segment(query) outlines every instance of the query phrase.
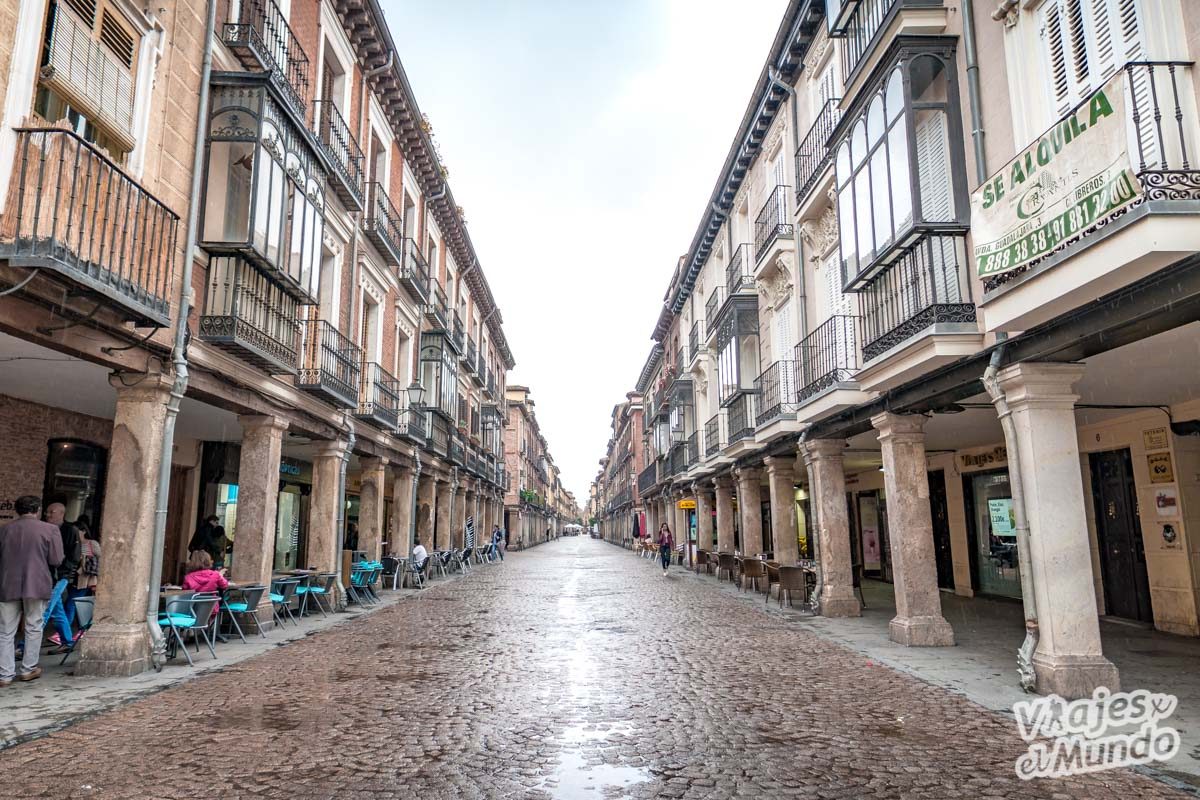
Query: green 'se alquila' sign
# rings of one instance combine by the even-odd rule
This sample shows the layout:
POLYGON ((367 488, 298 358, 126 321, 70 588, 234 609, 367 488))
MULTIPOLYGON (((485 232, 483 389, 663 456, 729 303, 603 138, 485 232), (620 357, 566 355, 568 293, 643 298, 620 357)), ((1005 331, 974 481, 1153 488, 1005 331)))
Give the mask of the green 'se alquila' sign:
POLYGON ((1013 159, 972 194, 972 230, 976 271, 981 278, 1015 269, 1040 258, 1111 213, 1133 201, 1143 190, 1130 167, 1125 123, 1123 82, 1120 73, 1013 159))

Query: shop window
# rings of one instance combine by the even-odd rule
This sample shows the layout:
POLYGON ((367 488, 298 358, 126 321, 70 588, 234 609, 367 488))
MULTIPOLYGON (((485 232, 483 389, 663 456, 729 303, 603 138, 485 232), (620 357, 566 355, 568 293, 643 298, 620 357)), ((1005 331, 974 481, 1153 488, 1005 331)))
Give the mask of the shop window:
POLYGON ((65 505, 65 520, 75 521, 82 515, 88 516, 94 527, 101 524, 101 511, 105 472, 107 461, 107 449, 85 441, 70 439, 54 439, 47 442, 47 458, 42 497, 44 506, 57 502, 65 505))
POLYGON ((135 70, 142 36, 135 25, 113 4, 104 0, 59 0, 50 4, 47 16, 34 112, 49 123, 65 123, 84 139, 104 149, 117 161, 122 161, 134 147, 134 120, 135 70))
POLYGON ((324 174, 307 138, 259 76, 243 73, 214 75, 207 150, 206 179, 202 245, 212 253, 238 252, 266 269, 279 284, 307 304, 319 303, 322 242, 324 226, 324 174))
POLYGON ((926 234, 936 232, 960 232, 965 229, 967 217, 966 196, 953 51, 907 53, 901 49, 899 60, 874 93, 861 103, 858 114, 848 115, 837 151, 836 168, 842 281, 847 290, 857 291, 926 234))

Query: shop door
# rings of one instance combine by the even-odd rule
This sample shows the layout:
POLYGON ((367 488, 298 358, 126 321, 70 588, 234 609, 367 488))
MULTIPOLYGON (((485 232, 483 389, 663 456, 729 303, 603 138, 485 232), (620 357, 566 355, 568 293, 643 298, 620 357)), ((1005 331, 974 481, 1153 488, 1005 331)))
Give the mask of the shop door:
POLYGON ((1106 609, 1109 615, 1148 622, 1153 620, 1143 542, 1140 527, 1130 453, 1128 449, 1089 454, 1092 478, 1092 489, 1106 609))
POLYGON ((1021 582, 1012 496, 1007 470, 996 470, 969 474, 963 477, 967 516, 969 550, 973 579, 973 588, 981 594, 1021 599, 1021 582))
POLYGON ((944 471, 939 470, 928 473, 932 527, 935 552, 935 560, 938 584, 939 588, 954 590, 953 565, 950 540, 950 528, 948 519, 947 496, 944 471))
POLYGON ((176 583, 183 579, 183 566, 188 554, 183 551, 190 538, 191 531, 184 530, 184 502, 188 482, 189 468, 172 465, 170 475, 166 529, 162 567, 162 581, 176 583))

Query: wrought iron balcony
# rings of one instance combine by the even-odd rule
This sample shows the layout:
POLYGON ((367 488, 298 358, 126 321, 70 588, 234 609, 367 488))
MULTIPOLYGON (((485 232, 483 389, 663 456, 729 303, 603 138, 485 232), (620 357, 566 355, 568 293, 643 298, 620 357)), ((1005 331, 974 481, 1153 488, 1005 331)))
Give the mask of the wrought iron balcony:
POLYGON ((758 259, 764 259, 769 252, 773 243, 781 237, 791 237, 795 234, 788 207, 788 200, 791 186, 778 185, 770 192, 756 218, 754 249, 758 259))
POLYGON ((727 408, 728 444, 732 445, 746 438, 753 437, 757 419, 754 408, 754 401, 755 395, 743 393, 737 396, 727 408))
POLYGON ((795 347, 795 359, 797 366, 797 403, 801 404, 817 394, 838 383, 851 380, 860 366, 857 333, 858 318, 851 316, 833 316, 820 325, 795 347))
POLYGON ((296 386, 324 399, 341 408, 356 408, 358 404, 362 352, 360 348, 328 322, 317 318, 317 308, 311 306, 306 308, 310 317, 301 321, 301 352, 300 367, 295 382, 296 386))
POLYGON ((717 327, 715 323, 719 311, 724 302, 724 287, 718 285, 711 290, 705 305, 705 319, 706 337, 711 337, 715 332, 717 327))
POLYGON ((0 223, 0 256, 17 266, 42 268, 64 275, 81 291, 111 302, 138 325, 166 326, 171 318, 170 300, 178 223, 176 214, 145 190, 104 154, 70 130, 38 128, 17 128, 17 143, 7 205, 0 223))
POLYGON ((297 372, 299 328, 297 301, 256 266, 239 255, 214 256, 209 261, 207 291, 204 312, 199 321, 199 338, 273 374, 297 372))
POLYGON ((638 487, 639 493, 644 494, 652 490, 658 481, 658 461, 652 461, 646 468, 639 473, 638 480, 638 487))
POLYGON ((700 450, 699 431, 694 431, 688 438, 686 444, 686 465, 689 468, 700 462, 700 450))
POLYGON ((841 98, 830 98, 819 110, 813 123, 798 147, 796 154, 797 205, 801 204, 813 188, 831 159, 832 151, 828 145, 830 137, 841 116, 840 106, 841 98))
POLYGON ((942 0, 877 0, 857 0, 855 7, 843 15, 844 21, 841 29, 844 33, 844 41, 842 49, 843 61, 843 75, 849 83, 850 77, 879 43, 877 40, 900 8, 905 5, 932 7, 942 7, 942 0))
POLYGON ((687 447, 686 442, 680 442, 674 444, 670 450, 667 462, 667 476, 679 475, 686 471, 687 467, 687 447))
POLYGON ((725 445, 721 435, 722 421, 721 417, 726 412, 722 411, 714 415, 706 422, 704 431, 705 451, 706 458, 710 458, 718 455, 725 445))
POLYGON ((222 37, 225 44, 232 49, 245 69, 268 73, 271 79, 301 117, 306 114, 309 92, 309 61, 281 11, 273 0, 241 0, 237 21, 224 23, 222 37))
POLYGON ((931 234, 921 238, 868 284, 861 294, 863 301, 863 360, 869 361, 909 338, 935 325, 947 323, 976 323, 976 309, 970 298, 970 286, 961 280, 965 245, 962 235, 931 234))
POLYGON ((416 443, 423 444, 427 435, 426 419, 428 412, 422 409, 417 409, 410 406, 401 410, 398 419, 398 434, 406 437, 416 443))
POLYGON ((448 302, 444 291, 438 282, 433 282, 430 298, 424 306, 425 317, 431 325, 433 330, 447 330, 449 315, 448 302))
POLYGON ((733 255, 726 269, 726 288, 728 295, 732 296, 744 291, 754 292, 755 284, 753 273, 754 267, 753 256, 750 243, 740 245, 733 251, 733 255))
POLYGON ((465 370, 469 373, 475 373, 477 366, 477 348, 473 337, 466 337, 466 345, 462 359, 465 365, 465 370))
POLYGON ((404 241, 402 217, 392 204, 383 185, 378 182, 373 181, 367 184, 367 192, 368 204, 361 223, 364 232, 390 266, 404 267, 404 241))
POLYGON ((486 390, 488 394, 494 397, 496 394, 496 374, 494 370, 489 369, 486 386, 486 390))
POLYGON ((451 332, 450 341, 457 353, 462 354, 465 349, 465 334, 462 320, 457 310, 451 312, 451 332))
POLYGON ((400 382, 376 362, 364 362, 361 377, 361 385, 359 401, 355 416, 386 430, 395 430, 398 424, 402 388, 400 382))
POLYGON ((362 210, 365 190, 362 152, 337 107, 330 100, 315 100, 314 105, 314 115, 318 122, 318 137, 333 168, 333 173, 336 178, 332 183, 335 194, 354 210, 362 210))
POLYGON ((694 360, 699 352, 700 343, 704 340, 703 327, 703 323, 698 320, 692 323, 689 335, 688 344, 688 349, 690 354, 690 358, 694 360))
POLYGON ((430 273, 429 266, 419 247, 412 238, 403 238, 401 261, 397 273, 401 285, 419 302, 423 302, 428 298, 430 281, 430 273))
POLYGON ((791 360, 781 360, 773 363, 755 380, 755 389, 759 397, 758 402, 757 425, 761 426, 790 413, 794 413, 797 407, 796 392, 796 362, 791 360))

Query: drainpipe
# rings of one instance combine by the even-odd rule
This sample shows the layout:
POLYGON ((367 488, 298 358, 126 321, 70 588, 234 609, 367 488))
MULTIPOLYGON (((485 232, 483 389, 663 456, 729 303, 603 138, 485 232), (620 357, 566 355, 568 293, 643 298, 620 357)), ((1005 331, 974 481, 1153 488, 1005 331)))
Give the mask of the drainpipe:
POLYGON ((335 585, 342 587, 342 559, 341 554, 344 548, 345 520, 345 510, 346 502, 345 497, 347 468, 356 440, 354 429, 348 418, 347 414, 343 411, 343 425, 347 432, 347 444, 339 472, 338 504, 335 570, 337 577, 335 585))
POLYGON ((391 69, 392 69, 394 61, 394 51, 389 50, 386 61, 380 66, 367 71, 364 75, 364 82, 378 76, 391 69))
POLYGON ((981 184, 987 180, 984 140, 985 133, 982 122, 982 114, 980 100, 981 95, 979 75, 979 66, 976 45, 973 0, 962 0, 963 22, 963 38, 973 142, 976 165, 977 180, 981 184))
POLYGON ((1008 456, 1008 472, 1012 496, 1023 604, 1025 616, 1026 637, 1018 652, 1018 673, 1021 688, 1029 693, 1035 690, 1035 679, 1032 658, 1039 642, 1039 627, 1030 551, 1030 533, 1026 510, 1018 444, 1016 432, 1006 398, 996 377, 1006 345, 1002 342, 1008 337, 1003 333, 998 335, 1002 343, 993 351, 982 380, 984 386, 995 406, 1003 430, 1008 456))
POLYGON ((192 269, 196 251, 202 186, 202 174, 209 102, 209 86, 212 69, 213 40, 216 24, 216 4, 214 0, 206 0, 206 23, 200 85, 185 245, 185 257, 181 277, 172 358, 174 378, 167 404, 157 480, 155 519, 147 594, 146 623, 151 642, 151 660, 155 670, 160 672, 166 661, 166 640, 158 623, 159 609, 158 587, 161 582, 175 425, 181 401, 185 394, 188 380, 187 342, 188 338, 188 317, 194 300, 191 287, 192 269))
POLYGON ((419 479, 422 470, 419 450, 414 448, 413 458, 414 464, 412 482, 412 497, 410 519, 410 524, 408 534, 408 546, 407 555, 411 557, 415 544, 418 507, 418 501, 419 479))

